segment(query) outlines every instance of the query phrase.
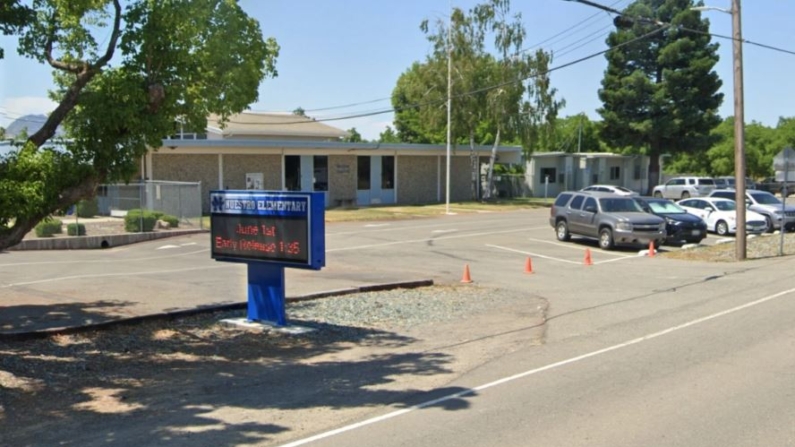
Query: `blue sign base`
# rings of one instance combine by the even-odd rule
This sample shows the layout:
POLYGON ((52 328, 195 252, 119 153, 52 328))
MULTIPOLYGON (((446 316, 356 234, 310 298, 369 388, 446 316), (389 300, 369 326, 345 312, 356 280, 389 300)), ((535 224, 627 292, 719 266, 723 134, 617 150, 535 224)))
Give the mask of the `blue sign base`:
POLYGON ((251 262, 247 264, 248 272, 248 321, 266 321, 281 326, 287 325, 285 306, 285 278, 283 266, 264 263, 251 262))

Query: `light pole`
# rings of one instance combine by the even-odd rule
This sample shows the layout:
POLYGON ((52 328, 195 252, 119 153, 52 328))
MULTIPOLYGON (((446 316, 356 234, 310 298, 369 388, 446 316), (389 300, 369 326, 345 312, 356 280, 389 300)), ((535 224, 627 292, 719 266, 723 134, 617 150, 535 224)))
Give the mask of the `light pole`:
POLYGON ((735 153, 735 179, 736 225, 735 256, 738 261, 745 260, 747 256, 746 219, 746 208, 745 203, 746 186, 745 182, 746 166, 744 143, 744 111, 743 70, 742 36, 741 21, 741 0, 732 0, 732 9, 703 6, 691 8, 692 10, 701 11, 713 10, 722 12, 732 15, 733 59, 734 85, 734 119, 735 153))

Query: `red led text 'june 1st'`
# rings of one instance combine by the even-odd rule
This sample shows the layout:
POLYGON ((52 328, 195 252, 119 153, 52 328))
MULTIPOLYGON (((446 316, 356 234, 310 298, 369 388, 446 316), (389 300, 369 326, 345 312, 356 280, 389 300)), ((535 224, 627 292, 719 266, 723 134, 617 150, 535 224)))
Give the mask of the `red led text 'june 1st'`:
POLYGON ((236 234, 245 235, 251 235, 255 236, 261 234, 264 236, 275 237, 276 235, 276 229, 274 226, 260 225, 244 225, 238 224, 235 231, 236 234))

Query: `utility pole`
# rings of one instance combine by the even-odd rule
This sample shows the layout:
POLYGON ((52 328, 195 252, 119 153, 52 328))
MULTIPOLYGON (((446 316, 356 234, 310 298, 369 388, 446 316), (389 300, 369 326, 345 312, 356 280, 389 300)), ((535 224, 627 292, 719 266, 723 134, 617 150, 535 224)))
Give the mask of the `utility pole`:
POLYGON ((452 16, 453 12, 452 7, 452 0, 450 2, 450 17, 448 25, 447 51, 448 55, 447 103, 447 119, 446 152, 446 192, 445 196, 446 200, 446 214, 450 214, 450 191, 451 159, 451 108, 452 86, 452 66, 451 62, 452 58, 452 43, 451 39, 452 35, 452 16))
POLYGON ((744 143, 744 103, 743 80, 743 63, 741 17, 741 0, 732 0, 731 14, 732 14, 734 82, 734 109, 735 159, 736 217, 736 225, 735 256, 737 261, 745 260, 747 256, 746 221, 746 186, 745 182, 746 166, 744 143))

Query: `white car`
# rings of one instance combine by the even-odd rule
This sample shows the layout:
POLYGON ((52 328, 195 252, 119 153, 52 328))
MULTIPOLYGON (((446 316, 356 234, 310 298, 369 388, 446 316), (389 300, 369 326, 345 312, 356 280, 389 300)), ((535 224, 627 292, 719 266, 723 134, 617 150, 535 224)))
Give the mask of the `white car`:
POLYGON ((610 193, 623 196, 632 197, 636 197, 640 194, 624 187, 612 185, 591 185, 580 190, 580 191, 593 192, 597 192, 610 193))
MULTIPOLYGON (((680 200, 677 204, 688 212, 702 218, 707 224, 708 231, 713 231, 719 235, 723 236, 736 233, 736 204, 734 200, 711 197, 704 198, 695 198, 680 200)), ((764 216, 750 210, 746 210, 746 231, 749 233, 763 233, 767 231, 767 222, 764 216)))

